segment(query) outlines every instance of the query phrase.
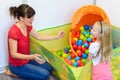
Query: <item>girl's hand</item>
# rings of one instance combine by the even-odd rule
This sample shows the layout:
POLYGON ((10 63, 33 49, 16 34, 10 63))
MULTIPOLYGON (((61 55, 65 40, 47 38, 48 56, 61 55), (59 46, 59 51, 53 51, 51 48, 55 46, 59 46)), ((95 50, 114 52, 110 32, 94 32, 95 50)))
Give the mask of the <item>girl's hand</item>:
POLYGON ((38 62, 40 64, 46 63, 45 62, 45 60, 39 58, 38 56, 42 56, 38 54, 33 54, 34 56, 34 60, 38 62))
POLYGON ((57 38, 61 38, 64 37, 65 34, 64 31, 60 31, 57 35, 57 38))

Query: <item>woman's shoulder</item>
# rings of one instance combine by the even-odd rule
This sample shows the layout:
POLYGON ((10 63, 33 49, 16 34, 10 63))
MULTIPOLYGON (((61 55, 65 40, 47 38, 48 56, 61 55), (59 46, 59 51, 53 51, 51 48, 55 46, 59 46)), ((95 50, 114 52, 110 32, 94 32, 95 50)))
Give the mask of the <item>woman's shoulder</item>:
POLYGON ((10 27, 10 31, 12 29, 17 29, 17 25, 15 24, 14 24, 10 27))
POLYGON ((11 33, 16 32, 18 31, 18 26, 17 28, 16 24, 14 24, 10 27, 9 32, 13 32, 11 33))

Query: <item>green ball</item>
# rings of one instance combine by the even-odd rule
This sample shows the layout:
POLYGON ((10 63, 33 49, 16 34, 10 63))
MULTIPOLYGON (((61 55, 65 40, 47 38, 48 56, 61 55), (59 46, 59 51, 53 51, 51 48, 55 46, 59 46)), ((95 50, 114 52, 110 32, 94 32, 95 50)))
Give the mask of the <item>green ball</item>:
POLYGON ((85 53, 88 54, 89 52, 89 50, 86 50, 85 53))
POLYGON ((62 56, 62 52, 58 51, 60 52, 57 52, 57 55, 62 56))
POLYGON ((86 59, 82 59, 82 61, 85 65, 86 62, 86 59))

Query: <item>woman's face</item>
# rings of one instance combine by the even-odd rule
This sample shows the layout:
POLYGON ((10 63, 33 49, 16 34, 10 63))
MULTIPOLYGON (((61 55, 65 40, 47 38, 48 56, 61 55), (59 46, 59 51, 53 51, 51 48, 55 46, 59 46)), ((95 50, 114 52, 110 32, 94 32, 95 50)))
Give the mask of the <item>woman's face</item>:
POLYGON ((30 17, 32 18, 26 18, 28 17, 22 18, 22 22, 26 25, 28 26, 32 26, 32 24, 34 20, 34 16, 30 17))

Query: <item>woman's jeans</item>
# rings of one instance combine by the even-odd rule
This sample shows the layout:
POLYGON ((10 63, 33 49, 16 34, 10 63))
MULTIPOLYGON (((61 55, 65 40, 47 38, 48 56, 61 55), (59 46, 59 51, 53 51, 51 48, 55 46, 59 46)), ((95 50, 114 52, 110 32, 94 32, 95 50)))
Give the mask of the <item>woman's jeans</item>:
POLYGON ((47 62, 43 63, 45 64, 40 64, 38 63, 34 60, 30 60, 30 62, 24 65, 20 66, 14 66, 10 64, 9 65, 10 71, 15 74, 19 76, 19 77, 24 79, 27 80, 48 80, 48 78, 50 74, 52 71, 52 66, 47 62))

